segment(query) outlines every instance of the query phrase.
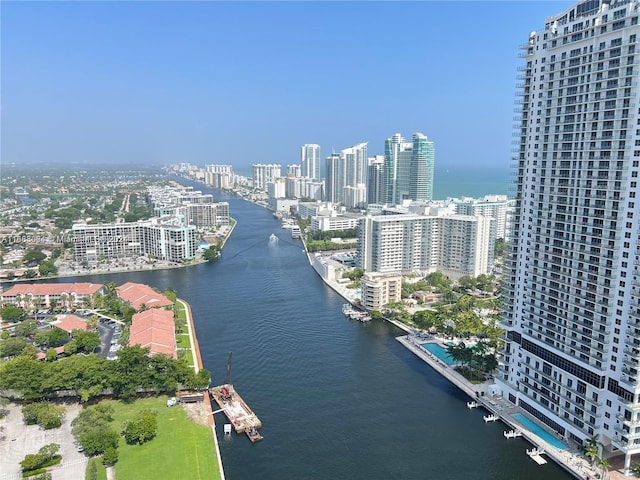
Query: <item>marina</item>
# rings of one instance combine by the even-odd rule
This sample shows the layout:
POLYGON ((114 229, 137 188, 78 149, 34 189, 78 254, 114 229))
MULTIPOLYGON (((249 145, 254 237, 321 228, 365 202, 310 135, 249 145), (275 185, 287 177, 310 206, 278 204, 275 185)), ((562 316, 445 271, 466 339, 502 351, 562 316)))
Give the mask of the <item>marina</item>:
POLYGON ((343 313, 348 319, 355 320, 362 322, 367 322, 371 320, 371 316, 367 313, 356 309, 351 305, 347 303, 343 305, 342 310, 343 313))

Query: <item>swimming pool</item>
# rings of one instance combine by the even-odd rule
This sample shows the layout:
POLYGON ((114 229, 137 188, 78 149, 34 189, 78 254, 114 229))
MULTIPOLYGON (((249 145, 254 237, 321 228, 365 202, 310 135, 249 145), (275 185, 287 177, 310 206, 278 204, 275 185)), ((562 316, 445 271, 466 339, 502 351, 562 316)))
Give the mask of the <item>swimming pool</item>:
POLYGON ((529 419, 524 415, 520 413, 512 414, 512 418, 522 425, 525 428, 533 433, 558 450, 568 450, 569 446, 555 437, 555 436, 544 429, 529 419))
POLYGON ((451 359, 447 353, 445 348, 436 343, 425 343, 420 345, 428 351, 444 362, 449 365, 454 365, 458 363, 451 359))

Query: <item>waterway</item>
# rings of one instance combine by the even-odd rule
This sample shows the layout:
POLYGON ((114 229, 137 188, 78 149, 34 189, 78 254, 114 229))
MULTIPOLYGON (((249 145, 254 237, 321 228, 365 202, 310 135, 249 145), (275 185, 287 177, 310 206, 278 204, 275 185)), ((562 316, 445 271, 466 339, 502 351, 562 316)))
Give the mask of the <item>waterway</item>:
POLYGON ((236 198, 222 198, 230 202, 231 213, 239 221, 218 262, 179 269, 63 279, 55 281, 142 282, 163 290, 170 287, 191 304, 205 367, 212 372, 214 385, 225 381, 228 352, 233 351, 232 383, 263 422, 264 441, 252 445, 245 436, 223 436, 224 417, 217 418, 217 430, 227 480, 338 479, 492 479, 551 480, 571 478, 553 462, 539 467, 524 454, 531 446, 523 439, 506 440, 501 433, 507 428, 499 422, 485 424, 482 409, 466 409, 468 398, 395 340, 401 333, 396 327, 377 320, 365 324, 346 320, 341 313, 342 299, 322 282, 309 265, 299 241, 291 241, 289 230, 283 230, 268 210, 236 198), (274 232, 280 239, 277 246, 269 245, 269 236, 274 232))

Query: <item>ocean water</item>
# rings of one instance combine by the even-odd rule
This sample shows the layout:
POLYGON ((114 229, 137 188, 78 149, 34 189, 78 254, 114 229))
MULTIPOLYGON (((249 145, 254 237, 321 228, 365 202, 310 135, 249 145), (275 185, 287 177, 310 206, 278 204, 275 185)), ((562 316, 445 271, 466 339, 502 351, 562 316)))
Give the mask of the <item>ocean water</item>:
POLYGON ((446 167, 436 165, 434 175, 434 199, 439 200, 451 197, 470 197, 477 198, 489 194, 498 194, 509 195, 510 168, 507 164, 503 166, 499 165, 484 166, 478 165, 446 167))

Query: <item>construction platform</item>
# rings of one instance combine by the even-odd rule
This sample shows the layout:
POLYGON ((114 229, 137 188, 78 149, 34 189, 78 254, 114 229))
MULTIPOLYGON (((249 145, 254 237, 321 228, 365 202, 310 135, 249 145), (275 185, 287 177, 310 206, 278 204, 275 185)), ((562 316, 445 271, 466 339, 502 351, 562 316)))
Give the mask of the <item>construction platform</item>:
POLYGON ((258 430, 263 426, 259 419, 230 384, 226 384, 210 388, 209 391, 211 396, 220 407, 219 411, 223 411, 231 423, 237 433, 245 433, 253 444, 263 439, 258 430))

